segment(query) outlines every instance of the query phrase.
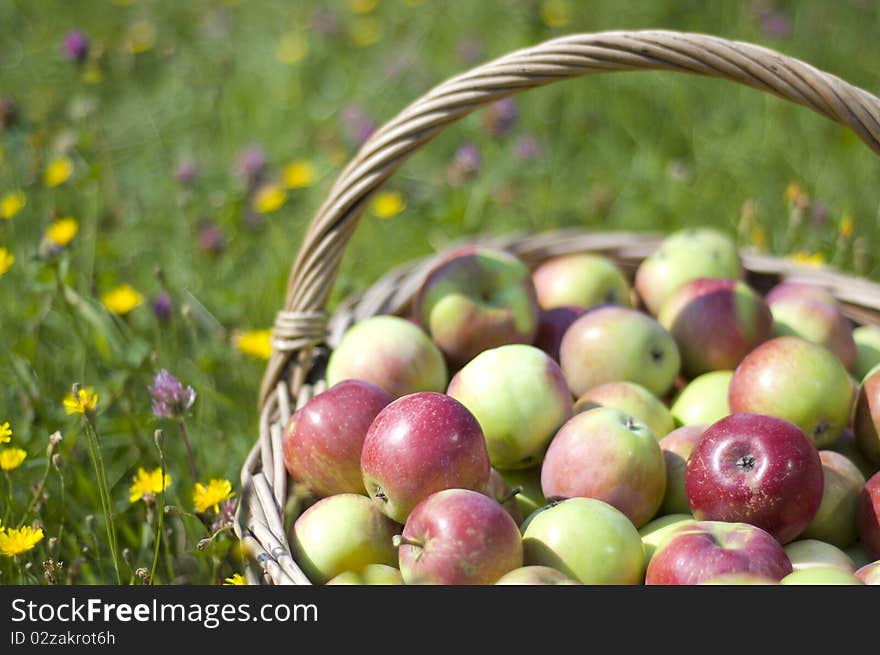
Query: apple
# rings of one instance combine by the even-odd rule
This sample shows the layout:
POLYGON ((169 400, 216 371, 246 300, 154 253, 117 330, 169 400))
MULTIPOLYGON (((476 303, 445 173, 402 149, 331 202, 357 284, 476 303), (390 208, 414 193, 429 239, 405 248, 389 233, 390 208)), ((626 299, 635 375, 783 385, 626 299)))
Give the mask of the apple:
POLYGON ((564 574, 557 570, 546 566, 541 566, 534 565, 530 566, 523 566, 507 573, 494 584, 499 585, 577 585, 578 582, 568 577, 564 574))
POLYGON ((523 546, 518 526, 497 502, 481 493, 465 489, 447 489, 429 495, 414 508, 407 520, 401 535, 394 538, 399 550, 400 571, 406 584, 479 585, 492 585, 505 574, 523 565, 523 546))
POLYGON ((842 432, 838 440, 831 447, 831 449, 842 454, 855 464, 866 479, 869 478, 880 469, 880 464, 875 464, 866 458, 859 448, 856 439, 854 431, 850 428, 845 428, 842 432))
POLYGON ((816 515, 799 537, 806 539, 819 540, 843 549, 854 543, 858 537, 856 522, 860 495, 866 481, 860 470, 848 459, 843 455, 834 451, 822 450, 819 454, 823 472, 823 493, 821 503, 816 515))
POLYGON ((469 244, 455 249, 442 258, 429 270, 414 299, 414 314, 455 368, 462 366, 483 351, 506 344, 532 344, 538 324, 539 310, 535 289, 528 267, 515 256, 502 250, 469 244))
POLYGON ((677 428, 660 440, 659 444, 664 458, 666 470, 666 488, 662 502, 658 511, 658 515, 690 513, 690 509, 685 486, 685 478, 688 460, 695 446, 702 436, 707 426, 703 425, 691 425, 677 428))
POLYGON ((346 331, 328 359, 326 374, 327 385, 331 387, 344 379, 359 379, 376 384, 395 398, 411 393, 422 391, 444 391, 448 380, 448 371, 442 353, 426 334, 417 326, 405 319, 389 315, 378 315, 360 321, 346 331))
POLYGON ((663 396, 674 384, 680 368, 680 356, 673 337, 653 318, 635 309, 606 305, 588 311, 577 319, 564 334, 560 348, 560 365, 573 395, 579 397, 589 390, 606 382, 627 381, 638 383, 657 396, 663 396))
POLYGON ((842 570, 840 568, 832 566, 802 568, 796 570, 779 580, 781 585, 863 585, 864 583, 853 573, 842 570))
POLYGON ((843 551, 835 546, 825 542, 814 539, 802 539, 802 538, 784 545, 784 550, 788 556, 794 570, 819 567, 836 567, 849 573, 853 573, 857 569, 850 557, 843 551))
POLYGON ((856 359, 856 346, 854 341, 852 325, 844 315, 838 301, 825 288, 803 283, 784 282, 771 289, 765 298, 771 311, 776 336, 797 336, 826 347, 837 356, 848 370, 853 370, 856 359))
POLYGON ((420 392, 397 399, 381 410, 372 423, 365 438, 361 458, 361 471, 367 492, 382 512, 399 523, 404 523, 410 511, 423 499, 434 492, 449 488, 461 488, 482 491, 486 486, 490 473, 489 459, 482 431, 477 420, 466 407, 452 397, 437 392, 420 392))
POLYGON ((403 585, 404 583, 400 571, 395 567, 384 564, 369 564, 359 571, 346 571, 337 575, 326 583, 328 585, 403 585))
POLYGON ((527 517, 540 508, 544 507, 547 503, 542 491, 540 478, 541 474, 541 465, 525 469, 509 469, 503 470, 495 469, 510 488, 519 490, 515 497, 521 516, 527 517))
POLYGON ((729 389, 729 405, 732 413, 755 413, 772 415, 794 422, 820 448, 827 448, 836 441, 848 423, 853 400, 853 390, 849 375, 839 359, 825 348, 799 337, 786 336, 772 339, 759 346, 748 355, 735 370, 729 389))
POLYGON ((541 483, 544 496, 550 501, 575 497, 595 498, 606 502, 623 512, 637 528, 649 521, 656 513, 663 498, 666 484, 666 470, 663 455, 656 439, 646 424, 628 414, 612 407, 599 407, 576 415, 564 424, 553 438, 543 460, 541 471, 541 483))
POLYGON ((481 492, 498 502, 511 517, 517 525, 521 524, 523 516, 517 501, 517 497, 521 491, 521 487, 511 487, 496 469, 492 468, 486 486, 481 492))
POLYGON ((531 345, 511 344, 482 352, 456 373, 449 385, 447 393, 468 408, 478 420, 483 432, 492 466, 502 469, 527 468, 538 464, 555 432, 572 414, 572 398, 560 367, 543 351, 531 345))
POLYGON ((689 379, 711 371, 734 369, 750 351, 773 336, 772 318, 769 307, 762 297, 743 281, 734 279, 697 278, 684 283, 668 297, 659 310, 658 320, 674 337, 681 355, 683 374, 689 379))
POLYGON ((539 304, 545 310, 571 305, 575 305, 587 308, 605 304, 631 306, 630 296, 631 290, 629 283, 621 270, 612 260, 605 256, 591 253, 577 253, 554 257, 541 263, 532 274, 539 304))
POLYGON ((866 483, 860 495, 857 523, 860 540, 867 554, 874 559, 880 559, 880 473, 875 473, 866 483))
POLYGON ((872 464, 880 465, 880 365, 873 368, 865 377, 859 389, 853 423, 853 429, 858 449, 872 464))
POLYGON ((293 479, 307 485, 317 497, 322 497, 344 493, 365 493, 360 464, 363 442, 370 425, 380 410, 393 400, 389 394, 377 385, 361 380, 344 380, 311 398, 291 416, 286 425, 282 436, 283 458, 286 469, 293 479))
POLYGON ((691 511, 696 519, 748 523, 764 529, 783 544, 795 539, 814 518, 819 509, 823 493, 823 471, 821 461, 815 446, 796 425, 783 419, 767 415, 739 413, 721 419, 707 428, 693 450, 687 463, 685 485, 691 511))
POLYGON ((880 326, 874 325, 863 325, 853 328, 853 337, 856 348, 856 362, 852 372, 858 380, 863 380, 869 371, 880 363, 880 326))
POLYGON ((718 278, 737 279, 742 277, 742 267, 735 244, 727 235, 711 228, 689 228, 673 233, 666 237, 657 249, 642 261, 637 270, 635 280, 635 288, 649 312, 656 315, 667 298, 682 284, 695 278, 718 278))
POLYGON ((705 373, 692 379, 674 398, 670 407, 670 412, 676 422, 682 425, 705 424, 710 424, 730 414, 728 399, 730 382, 733 376, 733 370, 719 370, 705 373))
POLYGON ((524 564, 548 566, 583 584, 594 585, 636 585, 642 583, 645 555, 638 531, 624 514, 607 503, 596 499, 578 497, 545 506, 527 519, 523 533, 524 564))
POLYGON ((749 573, 732 573, 728 574, 723 574, 701 581, 698 585, 778 585, 779 582, 765 576, 749 573))
POLYGON ((364 495, 347 493, 330 496, 319 500, 298 516, 291 529, 291 551, 295 560, 306 575, 313 583, 322 584, 346 571, 359 571, 369 564, 385 564, 391 566, 397 564, 397 553, 392 544, 392 537, 400 532, 401 526, 387 517, 364 495))
POLYGON ((578 306, 564 306, 548 310, 543 310, 540 314, 535 338, 534 345, 544 351, 557 362, 559 361, 559 349, 564 333, 577 318, 587 310, 578 306))
POLYGON ((661 400, 641 385, 631 382, 620 381, 606 383, 589 390, 579 397, 574 406, 573 411, 577 413, 602 406, 616 408, 643 421, 649 428, 658 440, 670 432, 675 428, 675 423, 668 409, 661 400))
POLYGON ((793 571, 791 564, 780 543, 769 533, 754 525, 736 522, 710 521, 698 521, 691 524, 682 525, 666 538, 662 546, 653 556, 646 570, 645 583, 649 585, 694 585, 726 574, 745 573, 752 574, 778 581, 793 571))
POLYGON ((652 520, 640 528, 639 531, 645 551, 646 559, 646 566, 649 563, 655 552, 665 544, 666 538, 682 525, 695 523, 696 521, 691 514, 670 514, 656 518, 652 520))
POLYGON ((880 560, 878 560, 864 565, 855 571, 855 575, 866 585, 880 585, 880 560))

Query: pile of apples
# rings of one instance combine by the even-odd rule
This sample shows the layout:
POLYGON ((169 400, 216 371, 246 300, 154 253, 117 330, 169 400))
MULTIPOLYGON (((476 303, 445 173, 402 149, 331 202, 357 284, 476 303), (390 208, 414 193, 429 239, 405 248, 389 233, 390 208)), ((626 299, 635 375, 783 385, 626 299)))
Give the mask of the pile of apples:
POLYGON ((549 258, 532 270, 508 252, 476 245, 455 249, 429 270, 406 316, 379 315, 356 323, 345 333, 326 364, 327 389, 298 408, 284 428, 284 464, 305 502, 289 530, 293 557, 315 584, 880 584, 880 328, 851 324, 835 297, 819 286, 784 281, 764 295, 748 285, 734 241, 715 229, 698 227, 670 234, 630 278, 609 258, 593 252, 549 258))

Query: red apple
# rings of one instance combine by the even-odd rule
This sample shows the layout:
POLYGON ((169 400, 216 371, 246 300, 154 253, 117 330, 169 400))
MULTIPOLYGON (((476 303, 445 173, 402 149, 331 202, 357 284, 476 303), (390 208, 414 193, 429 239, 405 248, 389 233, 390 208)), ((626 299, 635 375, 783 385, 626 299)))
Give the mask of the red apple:
POLYGON ((859 389, 853 424, 857 447, 874 465, 880 465, 880 365, 871 370, 866 376, 859 389))
POLYGON ((722 575, 737 574, 751 574, 778 581, 793 571, 792 566, 783 548, 773 536, 758 527, 746 523, 711 521, 702 521, 694 523, 682 525, 665 540, 662 548, 655 552, 647 568, 645 583, 651 585, 695 585, 722 575))
POLYGON ((859 536, 863 546, 869 555, 875 559, 880 559, 880 471, 869 479, 861 493, 858 518, 858 528, 859 536))
POLYGON ((292 478, 307 485, 317 497, 322 497, 344 493, 366 493, 360 468, 361 452, 366 433, 379 411, 392 401, 392 396, 376 385, 362 380, 345 380, 314 396, 292 415, 285 428, 282 439, 284 464, 292 478))
POLYGON ((796 425, 777 417, 755 414, 734 414, 718 421, 707 428, 692 452, 686 468, 685 487, 690 507, 695 519, 747 523, 763 528, 783 544, 796 538, 814 518, 820 506, 823 493, 823 472, 820 458, 814 445, 796 425))
POLYGON ((565 332, 576 319, 587 310, 579 306, 569 305, 542 311, 539 318, 534 345, 544 351, 558 363, 560 345, 565 332))
POLYGON ((477 420, 465 406, 450 396, 433 392, 420 392, 399 398, 380 411, 371 425, 365 438, 361 458, 361 471, 367 492, 385 514, 400 523, 405 522, 410 511, 423 499, 434 492, 449 488, 462 488, 482 491, 488 482, 490 471, 489 459, 483 433, 477 420))
POLYGON ((505 574, 523 566, 522 539, 517 525, 497 502, 481 493, 463 489, 447 489, 429 495, 413 509, 406 522, 401 536, 393 538, 399 548, 399 562, 405 584, 476 585, 493 585, 505 574))

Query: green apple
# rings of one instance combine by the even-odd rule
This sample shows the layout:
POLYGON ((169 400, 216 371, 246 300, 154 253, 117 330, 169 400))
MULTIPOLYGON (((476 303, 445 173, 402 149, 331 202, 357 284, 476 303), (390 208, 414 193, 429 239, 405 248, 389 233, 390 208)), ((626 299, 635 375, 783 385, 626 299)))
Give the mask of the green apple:
POLYGON ((696 522, 692 515, 688 514, 680 513, 678 514, 670 514, 654 519, 640 528, 639 533, 641 537, 645 552, 646 557, 645 564, 647 566, 654 554, 662 545, 667 537, 674 532, 677 527, 687 524, 696 522))
POLYGON ((825 566, 827 567, 815 567, 796 570, 779 580, 781 585, 863 585, 864 583, 852 573, 847 572, 835 567, 825 566))
POLYGON ((662 401, 644 387, 633 382, 618 381, 606 383, 589 390, 578 398, 574 406, 574 414, 601 406, 616 408, 644 422, 654 434, 655 438, 659 440, 675 428, 675 422, 669 410, 662 401))
POLYGON ((602 304, 611 304, 631 306, 631 290, 630 285, 620 268, 606 256, 588 253, 578 253, 558 256, 545 261, 536 268, 532 275, 536 290, 539 304, 545 310, 572 305, 588 308, 602 304))
POLYGON ((685 487, 685 482, 687 463, 694 448, 708 425, 686 425, 674 430, 660 440, 659 444, 664 458, 666 470, 666 488, 662 502, 658 512, 660 516, 667 514, 690 513, 690 508, 685 487))
POLYGON ((384 564, 369 564, 359 571, 346 571, 339 574, 334 577, 325 584, 329 585, 403 585, 404 583, 400 571, 395 567, 384 564))
POLYGON ((711 424, 730 414, 728 399, 729 386, 734 373, 732 370, 720 370, 706 373, 695 378, 688 383, 674 399, 670 408, 671 415, 680 425, 711 424))
POLYGON ((842 550, 828 543, 814 539, 801 539, 784 545, 784 549, 790 560, 794 570, 821 567, 835 567, 849 573, 854 573, 856 568, 851 558, 842 550))
POLYGON ((857 401, 854 415, 853 428, 858 449, 872 464, 880 465, 880 365, 877 365, 867 373, 858 391, 857 401))
POLYGON ((329 357, 326 374, 328 388, 345 379, 358 379, 373 383, 382 388, 394 398, 420 391, 444 391, 448 380, 448 371, 442 353, 424 331, 410 321, 392 315, 380 315, 371 317, 357 323, 347 330, 329 357))
POLYGON ((525 469, 495 469, 511 489, 520 489, 515 497, 520 512, 523 517, 527 517, 547 504, 542 491, 540 477, 542 469, 538 466, 525 469))
POLYGON ((346 493, 323 498, 311 506, 296 519, 291 531, 291 548, 294 559, 313 583, 323 584, 341 573, 348 571, 359 571, 370 564, 385 564, 394 567, 398 561, 398 554, 392 542, 393 536, 400 533, 402 527, 386 516, 365 495, 346 493))
POLYGON ((702 581, 697 584, 701 585, 778 585, 779 582, 767 577, 757 574, 743 572, 739 573, 732 573, 719 575, 702 581))
POLYGON ((523 535, 524 565, 539 565, 548 566, 583 584, 636 585, 642 583, 645 566, 645 553, 640 536, 635 527, 623 513, 606 503, 597 499, 577 497, 565 500, 542 509, 529 518, 523 535))
POLYGON ((513 570, 502 576, 495 584, 498 585, 575 585, 579 583, 557 570, 550 567, 533 565, 534 566, 524 566, 513 570))
POLYGON ((823 449, 819 454, 823 471, 823 495, 819 510, 799 538, 804 539, 819 540, 843 549, 858 540, 857 519, 859 498, 866 481, 858 467, 845 456, 837 452, 823 449))
POLYGON ((528 468, 540 463, 546 449, 557 430, 572 414, 572 398, 560 368, 550 356, 534 346, 512 343, 482 352, 456 373, 449 385, 447 394, 462 403, 476 418, 482 428, 492 466, 501 469, 528 468))
POLYGON ((842 454, 855 464, 866 480, 880 469, 880 464, 875 464, 871 461, 861 452, 856 439, 854 431, 850 428, 845 428, 842 432, 840 438, 831 447, 831 449, 842 454))
POLYGON ((853 370, 855 377, 859 380, 863 380, 870 370, 880 363, 880 327, 873 325, 864 325, 853 328, 853 337, 856 347, 856 362, 853 370))

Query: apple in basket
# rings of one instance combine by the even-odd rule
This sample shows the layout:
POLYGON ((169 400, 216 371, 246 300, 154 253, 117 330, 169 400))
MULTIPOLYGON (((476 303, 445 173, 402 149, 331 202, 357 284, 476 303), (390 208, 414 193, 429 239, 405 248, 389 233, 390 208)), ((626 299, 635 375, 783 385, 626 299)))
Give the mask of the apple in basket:
POLYGON ((865 377, 860 387, 853 424, 855 439, 858 448, 870 462, 876 465, 880 465, 880 364, 871 370, 865 377))
POLYGON ((572 392, 577 398, 590 389, 606 382, 629 381, 639 384, 658 396, 662 396, 672 388, 680 369, 680 355, 673 337, 652 317, 635 309, 606 305, 589 310, 575 321, 565 333, 560 348, 560 365, 572 392))
POLYGON ((498 585, 577 585, 578 583, 561 572, 550 567, 544 566, 533 565, 531 566, 524 566, 513 570, 501 577, 495 584, 498 585))
POLYGON ((494 500, 481 493, 465 489, 446 489, 427 496, 410 512, 401 535, 394 537, 394 544, 398 546, 400 571, 406 584, 481 585, 495 584, 501 577, 523 565, 523 546, 518 526, 505 510, 494 500))
POLYGON ((669 535, 651 559, 646 571, 645 583, 649 585, 695 585, 722 575, 735 574, 751 574, 778 581, 793 571, 792 566, 782 546, 772 535, 758 527, 744 523, 717 521, 699 521, 683 524, 669 535))
POLYGON ((830 566, 823 567, 814 567, 796 570, 786 576, 780 580, 780 585, 807 585, 811 586, 822 585, 832 585, 836 586, 845 585, 865 585, 862 581, 852 573, 844 571, 839 568, 830 566))
POLYGON ((762 528, 783 544, 795 539, 814 518, 820 506, 823 492, 823 470, 817 450, 800 428, 788 421, 772 416, 741 413, 726 417, 708 427, 693 449, 687 464, 685 486, 689 505, 695 518, 702 520, 750 523, 762 528))
POLYGON ((691 380, 678 394, 671 403, 670 412, 675 420, 683 425, 702 424, 710 424, 730 414, 728 398, 730 382, 734 372, 730 370, 720 370, 706 373, 691 380))
POLYGON ((829 450, 821 450, 819 454, 823 472, 823 494, 821 503, 816 515, 799 538, 819 540, 843 549, 851 545, 858 539, 857 520, 859 498, 867 480, 855 464, 842 454, 829 450))
POLYGON ((619 381, 606 383, 589 390, 578 398, 573 408, 574 414, 601 406, 614 407, 644 422, 652 432, 655 438, 659 440, 675 428, 675 422, 666 405, 658 398, 642 386, 632 382, 619 381))
POLYGON ((534 271, 532 276, 541 308, 547 310, 572 305, 587 308, 603 304, 631 306, 631 290, 630 285, 620 268, 606 256, 590 253, 577 253, 554 257, 543 262, 534 271))
POLYGON ((862 544, 870 557, 874 559, 880 559, 880 473, 876 473, 867 482, 861 494, 857 522, 859 534, 862 544))
POLYGON ((399 523, 404 523, 414 507, 430 494, 447 488, 463 488, 482 492, 486 487, 490 474, 489 458, 483 433, 476 418, 462 403, 447 395, 434 392, 420 392, 399 398, 382 409, 372 423, 365 438, 361 455, 361 472, 368 495, 382 512, 399 523))
POLYGON ((548 310, 541 310, 534 345, 544 351, 557 362, 559 361, 559 350, 563 336, 573 322, 587 310, 579 306, 569 305, 548 310))
POLYGON ((835 567, 849 573, 855 572, 856 568, 851 558, 843 551, 835 546, 819 540, 811 539, 799 539, 785 545, 784 549, 792 564, 793 570, 822 567, 835 567))
POLYGON ((855 571, 855 575, 866 585, 880 585, 880 560, 863 565, 855 571))
POLYGON ((853 371, 857 380, 863 380, 868 373, 876 366, 880 363, 880 327, 873 325, 864 325, 853 328, 853 337, 856 347, 856 363, 853 371))
POLYGON ((411 393, 423 391, 443 391, 448 383, 448 371, 442 353, 425 332, 408 320, 390 315, 377 315, 358 322, 346 331, 328 359, 326 377, 328 387, 346 379, 358 379, 376 384, 395 398, 411 393))
POLYGON ((685 483, 687 463, 694 448, 701 438, 708 425, 688 425, 679 427, 662 438, 659 443, 663 455, 666 468, 666 489, 658 514, 662 516, 667 514, 690 513, 690 507, 687 496, 685 483))
POLYGON ((460 367, 485 350, 506 344, 531 344, 536 334, 539 312, 535 289, 529 270, 517 257, 504 251, 480 246, 471 245, 458 248, 442 258, 427 274, 414 300, 414 316, 448 358, 454 368, 460 367))
POLYGON ((316 496, 322 497, 343 493, 366 493, 360 468, 361 453, 366 433, 379 411, 392 401, 391 396, 379 386, 360 380, 344 380, 311 398, 291 416, 284 429, 282 440, 284 464, 292 478, 307 485, 316 496))

